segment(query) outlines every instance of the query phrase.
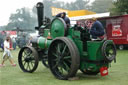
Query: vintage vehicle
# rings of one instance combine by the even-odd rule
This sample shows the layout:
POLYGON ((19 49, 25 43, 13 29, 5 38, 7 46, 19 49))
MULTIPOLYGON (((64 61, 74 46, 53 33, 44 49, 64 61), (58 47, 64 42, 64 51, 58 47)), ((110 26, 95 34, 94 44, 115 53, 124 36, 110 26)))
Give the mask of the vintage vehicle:
POLYGON ((103 75, 109 74, 107 69, 109 68, 110 64, 113 60, 116 60, 116 49, 114 44, 112 40, 107 40, 91 41, 90 36, 90 35, 87 29, 76 25, 72 27, 67 27, 66 23, 65 22, 62 18, 54 18, 50 24, 43 24, 48 20, 43 20, 43 3, 38 2, 36 6, 37 8, 38 18, 38 22, 39 26, 35 28, 41 32, 39 32, 39 36, 35 37, 31 40, 32 46, 28 46, 21 48, 21 49, 18 56, 18 62, 20 67, 24 72, 28 72, 32 73, 33 72, 37 69, 39 61, 43 61, 45 66, 49 67, 49 68, 54 76, 59 79, 64 80, 65 80, 71 77, 75 76, 75 75, 79 69, 85 74, 95 75, 99 73, 99 72, 103 75))

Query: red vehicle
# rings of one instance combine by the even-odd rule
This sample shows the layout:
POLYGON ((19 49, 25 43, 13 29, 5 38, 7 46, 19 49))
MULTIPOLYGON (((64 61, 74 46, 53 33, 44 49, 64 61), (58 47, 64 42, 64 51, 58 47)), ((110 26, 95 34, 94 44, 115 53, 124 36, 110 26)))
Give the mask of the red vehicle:
POLYGON ((106 30, 107 38, 107 39, 112 40, 113 40, 116 45, 119 49, 124 49, 124 47, 128 47, 128 15, 123 15, 121 16, 115 16, 111 17, 101 18, 99 19, 103 24, 106 30))

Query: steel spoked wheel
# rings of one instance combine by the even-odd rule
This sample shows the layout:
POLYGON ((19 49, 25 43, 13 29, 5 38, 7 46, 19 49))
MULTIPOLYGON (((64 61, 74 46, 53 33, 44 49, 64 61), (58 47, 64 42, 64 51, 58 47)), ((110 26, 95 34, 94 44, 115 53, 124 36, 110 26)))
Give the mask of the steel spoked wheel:
POLYGON ((102 53, 105 58, 106 61, 110 62, 116 58, 116 48, 113 42, 106 40, 103 44, 102 49, 102 53))
POLYGON ((77 47, 76 46, 71 40, 65 37, 60 37, 55 39, 54 39, 49 48, 48 53, 48 61, 50 69, 53 74, 56 78, 64 80, 69 78, 75 76, 76 73, 79 67, 80 61, 80 59, 77 47))
POLYGON ((18 60, 19 65, 21 69, 25 72, 29 72, 30 73, 34 72, 37 68, 39 60, 38 59, 38 54, 36 50, 32 47, 25 47, 21 49, 19 53, 18 60))
POLYGON ((48 61, 48 55, 44 55, 42 61, 43 65, 48 68, 49 68, 48 61))

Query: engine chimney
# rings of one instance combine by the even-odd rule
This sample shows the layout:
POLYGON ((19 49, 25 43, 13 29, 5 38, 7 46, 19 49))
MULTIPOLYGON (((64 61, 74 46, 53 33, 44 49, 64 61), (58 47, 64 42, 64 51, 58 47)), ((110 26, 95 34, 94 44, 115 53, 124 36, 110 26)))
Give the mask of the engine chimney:
POLYGON ((38 22, 38 30, 42 24, 43 26, 43 21, 44 11, 44 7, 43 3, 39 2, 38 2, 36 6, 37 10, 38 22))

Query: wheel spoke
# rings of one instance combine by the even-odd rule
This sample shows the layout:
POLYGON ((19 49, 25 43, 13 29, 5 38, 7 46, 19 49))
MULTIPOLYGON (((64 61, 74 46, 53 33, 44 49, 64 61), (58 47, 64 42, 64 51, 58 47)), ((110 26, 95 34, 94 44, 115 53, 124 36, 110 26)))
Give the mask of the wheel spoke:
POLYGON ((30 70, 31 70, 29 63, 28 61, 27 65, 27 69, 30 70))
POLYGON ((59 43, 57 46, 57 53, 61 53, 61 48, 60 50, 61 46, 59 43))
POLYGON ((52 54, 56 57, 58 58, 58 55, 53 52, 52 54))
POLYGON ((23 66, 27 65, 26 64, 25 60, 23 66))
POLYGON ((53 59, 53 61, 58 61, 57 57, 56 59, 53 59))
POLYGON ((35 63, 35 60, 34 60, 32 61, 31 62, 31 63, 35 63))
POLYGON ((58 68, 61 73, 62 75, 63 73, 63 69, 60 65, 58 68))
POLYGON ((34 67, 33 63, 31 62, 32 67, 34 67))
POLYGON ((64 60, 67 59, 71 59, 71 56, 66 56, 65 55, 64 60))
POLYGON ((65 52, 67 47, 67 45, 65 45, 62 52, 62 56, 65 52))
POLYGON ((57 62, 53 67, 54 70, 58 65, 60 63, 57 62))
POLYGON ((69 72, 69 68, 70 69, 68 65, 64 62, 63 63, 65 67, 65 69, 68 73, 69 72))

